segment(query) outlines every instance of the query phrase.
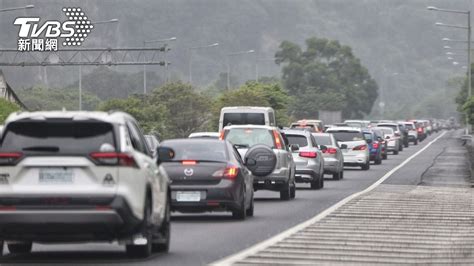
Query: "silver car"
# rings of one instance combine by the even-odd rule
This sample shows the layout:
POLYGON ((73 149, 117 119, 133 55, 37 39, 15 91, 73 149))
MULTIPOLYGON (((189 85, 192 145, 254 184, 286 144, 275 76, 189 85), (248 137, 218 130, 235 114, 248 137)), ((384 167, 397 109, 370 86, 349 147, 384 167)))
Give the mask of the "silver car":
POLYGON ((351 166, 360 166, 364 170, 370 170, 370 157, 368 145, 362 133, 361 129, 357 128, 349 127, 335 127, 327 129, 327 133, 332 133, 336 139, 336 140, 341 146, 344 158, 344 165, 351 166))
POLYGON ((393 152, 394 155, 397 155, 399 152, 399 148, 401 144, 401 140, 400 139, 395 133, 393 129, 389 127, 385 127, 379 126, 381 127, 377 127, 374 129, 379 129, 383 131, 385 140, 387 141, 387 151, 392 152, 393 152))
POLYGON ((236 148, 243 159, 250 147, 258 144, 262 144, 272 148, 277 158, 276 166, 273 172, 266 176, 254 176, 254 187, 255 191, 260 190, 264 190, 279 191, 281 200, 287 200, 295 198, 296 189, 295 182, 295 164, 290 150, 285 144, 284 140, 277 127, 254 125, 237 125, 233 126, 228 126, 224 128, 222 138, 231 142, 236 148))
POLYGON ((324 161, 324 174, 332 174, 334 180, 338 180, 343 178, 344 168, 344 158, 341 150, 336 140, 332 134, 328 133, 314 133, 312 134, 316 141, 317 145, 323 145, 327 148, 322 150, 322 154, 324 161))
POLYGON ((319 149, 316 141, 309 131, 305 130, 284 130, 282 132, 286 138, 296 166, 295 181, 301 183, 310 183, 312 189, 320 189, 324 187, 324 161, 321 150, 319 149))

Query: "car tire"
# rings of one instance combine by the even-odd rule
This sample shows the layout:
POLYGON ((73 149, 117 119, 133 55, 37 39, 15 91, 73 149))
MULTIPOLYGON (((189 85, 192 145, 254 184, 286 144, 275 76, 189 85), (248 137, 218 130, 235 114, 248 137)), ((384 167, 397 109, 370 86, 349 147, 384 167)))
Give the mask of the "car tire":
POLYGON ((369 160, 366 164, 362 165, 361 164, 361 169, 364 170, 369 170, 370 168, 370 163, 369 160))
POLYGON ((290 198, 293 199, 296 197, 296 185, 294 181, 293 184, 290 189, 290 198))
POLYGON ((4 245, 4 241, 2 240, 0 240, 0 257, 3 256, 4 245))
POLYGON ((170 245, 171 223, 171 222, 170 199, 168 197, 168 202, 166 206, 166 212, 165 217, 159 229, 158 235, 159 233, 158 243, 152 243, 152 252, 163 252, 167 253, 169 250, 170 245))
POLYGON ((341 180, 344 179, 344 173, 343 169, 340 173, 340 178, 341 180))
POLYGON ((399 146, 399 151, 403 151, 403 145, 401 143, 399 146))
POLYGON ((400 151, 397 150, 393 151, 394 156, 395 155, 398 155, 400 153, 398 152, 400 151))
POLYGON ((324 179, 319 176, 318 177, 313 179, 310 184, 310 188, 313 190, 317 190, 322 188, 322 184, 321 179, 324 179))
POLYGON ((254 196, 252 195, 250 206, 246 211, 246 215, 249 217, 253 217, 254 215, 254 196))
POLYGON ((374 165, 378 165, 382 164, 382 156, 379 154, 375 159, 374 163, 376 164, 374 165))
POLYGON ((241 206, 240 208, 232 211, 232 216, 234 219, 241 220, 245 220, 247 215, 247 209, 245 205, 246 201, 246 194, 247 193, 243 192, 243 196, 241 206))
POLYGON ((332 177, 333 175, 333 180, 339 180, 343 178, 341 176, 342 172, 337 172, 339 173, 333 173, 332 177))
POLYGON ((414 145, 418 145, 418 140, 415 140, 414 143, 414 145))
POLYGON ((286 200, 284 201, 290 200, 291 196, 290 193, 291 195, 290 183, 288 182, 286 186, 283 190, 280 191, 280 199, 282 200, 286 200))
MULTIPOLYGON (((27 242, 23 243, 19 243, 11 244, 7 244, 9 252, 12 254, 21 254, 30 253, 32 249, 32 242, 27 242)), ((3 248, 3 245, 2 246, 3 248)))
POLYGON ((383 160, 387 160, 388 158, 388 153, 384 153, 383 155, 382 153, 382 158, 383 160))
POLYGON ((152 253, 152 234, 150 228, 152 228, 151 219, 151 199, 147 198, 145 209, 145 213, 143 222, 140 230, 143 235, 147 240, 147 245, 138 245, 130 244, 126 245, 126 252, 130 257, 139 258, 145 258, 149 257, 152 253))

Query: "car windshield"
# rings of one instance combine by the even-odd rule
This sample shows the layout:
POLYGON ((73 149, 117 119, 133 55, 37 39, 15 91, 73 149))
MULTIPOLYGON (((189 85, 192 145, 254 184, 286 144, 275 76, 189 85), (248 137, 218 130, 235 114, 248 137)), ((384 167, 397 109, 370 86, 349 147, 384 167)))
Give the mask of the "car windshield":
POLYGON ((80 122, 68 120, 70 121, 46 121, 17 122, 11 123, 7 126, 5 134, 1 142, 0 151, 20 151, 27 154, 53 153, 58 154, 87 154, 102 151, 112 152, 117 149, 112 125, 104 122, 80 122))
POLYGON ((289 145, 296 144, 300 147, 304 147, 308 146, 308 141, 306 136, 300 135, 288 135, 288 134, 286 135, 288 142, 289 145))
POLYGON ((359 141, 364 140, 364 137, 361 132, 349 131, 332 131, 329 133, 332 133, 338 142, 343 141, 341 142, 350 141, 359 141))
POLYGON ((332 145, 330 136, 326 135, 317 135, 313 134, 314 138, 315 138, 317 143, 320 145, 332 145))
POLYGON ((273 137, 270 130, 261 128, 233 128, 228 130, 224 138, 232 143, 232 144, 244 147, 250 147, 257 144, 262 144, 266 145, 270 147, 274 147, 273 137))
POLYGON ((174 140, 164 141, 160 146, 172 148, 176 154, 172 161, 194 160, 199 161, 227 161, 228 159, 225 142, 216 140, 215 141, 201 140, 197 139, 192 141, 180 140, 174 140))

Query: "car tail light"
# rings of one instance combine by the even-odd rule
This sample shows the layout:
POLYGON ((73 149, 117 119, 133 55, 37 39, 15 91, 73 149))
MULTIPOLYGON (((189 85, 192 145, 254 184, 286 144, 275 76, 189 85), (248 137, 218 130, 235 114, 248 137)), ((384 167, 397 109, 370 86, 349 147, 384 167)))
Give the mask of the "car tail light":
POLYGON ((422 134, 423 130, 422 128, 418 128, 417 130, 420 134, 421 132, 422 134))
POLYGON ((366 150, 367 149, 367 145, 361 145, 354 147, 353 150, 366 150))
POLYGON ((14 165, 22 158, 23 154, 20 152, 6 152, 4 153, 0 153, 0 165, 6 166, 7 165, 14 165))
POLYGON ((315 152, 306 152, 302 151, 304 152, 299 152, 299 156, 301 157, 310 158, 315 158, 317 157, 317 153, 315 152))
POLYGON ((379 145, 379 143, 378 142, 374 142, 373 145, 373 146, 374 149, 378 149, 379 145))
POLYGON ((237 166, 230 164, 228 164, 225 169, 217 170, 219 171, 214 172, 213 177, 217 177, 227 179, 233 180, 237 177, 239 172, 239 168, 237 166))
POLYGON ((327 148, 323 153, 331 154, 335 154, 337 153, 337 149, 333 148, 327 148))
POLYGON ((277 149, 281 149, 283 148, 283 144, 281 143, 279 135, 277 130, 273 130, 273 134, 275 141, 276 147, 277 149))
POLYGON ((224 140, 224 130, 222 130, 220 131, 219 140, 224 140))
POLYGON ((107 152, 98 152, 94 153, 91 153, 90 156, 95 162, 98 165, 114 165, 130 167, 138 168, 138 166, 133 156, 125 153, 107 152))

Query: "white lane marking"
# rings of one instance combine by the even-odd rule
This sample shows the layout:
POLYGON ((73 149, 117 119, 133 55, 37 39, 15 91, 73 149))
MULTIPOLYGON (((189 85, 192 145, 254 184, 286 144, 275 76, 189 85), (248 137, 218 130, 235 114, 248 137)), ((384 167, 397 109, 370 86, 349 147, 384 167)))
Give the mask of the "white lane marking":
POLYGON ((250 256, 255 254, 280 241, 317 222, 321 220, 347 203, 357 197, 374 189, 401 168, 432 145, 432 144, 445 135, 448 131, 444 131, 442 134, 430 142, 424 147, 387 173, 366 189, 348 196, 312 218, 293 227, 288 229, 277 235, 254 245, 237 253, 211 263, 210 266, 222 266, 231 265, 250 256))

